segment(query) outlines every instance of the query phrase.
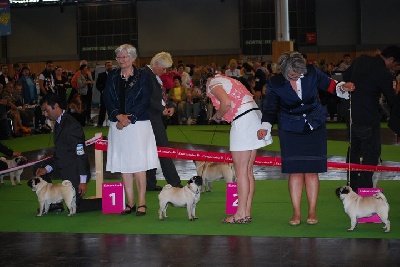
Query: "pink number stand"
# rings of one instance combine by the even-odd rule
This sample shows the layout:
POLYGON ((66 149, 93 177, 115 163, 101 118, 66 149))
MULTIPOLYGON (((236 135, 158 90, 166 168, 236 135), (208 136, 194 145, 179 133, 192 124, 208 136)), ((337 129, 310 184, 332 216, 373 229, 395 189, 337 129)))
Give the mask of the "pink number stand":
POLYGON ((238 205, 237 186, 236 182, 229 182, 231 183, 227 183, 226 192, 226 214, 231 215, 236 213, 238 205))
MULTIPOLYGON (((363 197, 367 196, 371 196, 376 193, 381 192, 382 192, 382 189, 380 188, 358 188, 358 194, 363 197)), ((377 214, 373 214, 373 215, 369 217, 359 218, 357 220, 358 223, 380 223, 382 222, 380 218, 377 214)))
POLYGON ((102 213, 105 214, 113 214, 122 212, 125 208, 125 196, 123 184, 122 182, 113 182, 109 183, 102 183, 102 213))

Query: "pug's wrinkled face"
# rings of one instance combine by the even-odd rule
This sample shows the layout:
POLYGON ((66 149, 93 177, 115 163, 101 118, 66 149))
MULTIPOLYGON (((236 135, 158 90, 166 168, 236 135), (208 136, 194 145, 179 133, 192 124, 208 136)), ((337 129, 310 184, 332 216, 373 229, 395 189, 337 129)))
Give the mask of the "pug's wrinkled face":
POLYGON ((17 167, 18 166, 25 164, 27 162, 27 158, 23 156, 19 156, 15 158, 15 162, 17 163, 17 167))
POLYGON ((195 176, 191 178, 190 178, 187 183, 189 184, 194 183, 198 186, 201 186, 203 184, 203 180, 201 176, 195 176))
POLYGON ((350 186, 342 186, 336 189, 336 195, 341 199, 345 198, 351 191, 352 193, 352 190, 350 186))
POLYGON ((37 189, 37 185, 42 181, 38 178, 33 178, 28 181, 28 186, 32 188, 32 191, 36 191, 37 189))

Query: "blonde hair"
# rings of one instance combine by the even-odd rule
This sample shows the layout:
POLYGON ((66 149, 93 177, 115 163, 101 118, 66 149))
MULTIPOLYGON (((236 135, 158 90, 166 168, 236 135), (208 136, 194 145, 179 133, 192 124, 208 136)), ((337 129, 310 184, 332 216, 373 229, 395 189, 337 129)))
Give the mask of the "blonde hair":
POLYGON ((171 57, 170 53, 166 52, 161 52, 157 54, 151 59, 150 66, 153 67, 156 65, 156 64, 160 66, 160 67, 167 68, 171 67, 173 63, 172 57, 171 57))

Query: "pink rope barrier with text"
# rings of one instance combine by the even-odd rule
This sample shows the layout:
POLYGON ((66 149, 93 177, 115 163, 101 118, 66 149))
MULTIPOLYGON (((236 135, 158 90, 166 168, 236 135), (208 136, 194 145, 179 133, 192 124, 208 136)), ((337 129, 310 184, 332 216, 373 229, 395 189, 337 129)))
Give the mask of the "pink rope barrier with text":
MULTIPOLYGON (((211 152, 192 150, 186 150, 173 148, 163 147, 158 147, 158 153, 159 157, 163 157, 179 159, 190 160, 205 161, 220 162, 224 162, 231 163, 232 159, 231 154, 227 153, 215 152, 211 152)), ((400 167, 386 166, 378 166, 355 164, 350 164, 350 170, 355 171, 363 171, 386 172, 400 172, 400 167)), ((281 158, 277 157, 261 156, 257 156, 255 160, 255 165, 264 166, 281 166, 281 158)), ((328 162, 328 169, 337 170, 343 170, 345 171, 349 169, 349 164, 344 162, 328 162)), ((107 140, 97 140, 95 143, 95 149, 105 151, 107 151, 107 140)))

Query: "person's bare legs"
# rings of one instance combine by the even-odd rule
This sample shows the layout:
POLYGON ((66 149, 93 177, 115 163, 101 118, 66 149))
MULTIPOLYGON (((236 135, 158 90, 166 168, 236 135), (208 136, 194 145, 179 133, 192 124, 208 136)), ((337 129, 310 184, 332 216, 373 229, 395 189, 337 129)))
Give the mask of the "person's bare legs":
POLYGON ((247 174, 248 179, 249 183, 249 192, 248 196, 247 201, 245 216, 251 218, 251 213, 252 203, 255 191, 255 181, 253 169, 253 166, 255 159, 257 151, 258 150, 253 150, 252 152, 251 150, 251 155, 248 163, 247 174))
POLYGON ((301 219, 301 200, 302 192, 304 185, 305 181, 304 183, 305 178, 303 173, 293 173, 289 175, 289 183, 288 185, 293 208, 293 215, 291 221, 290 219, 290 224, 295 225, 299 224, 299 223, 301 219))
MULTIPOLYGON (((122 178, 124 186, 125 193, 127 201, 127 205, 132 208, 135 204, 134 196, 133 181, 133 174, 131 173, 122 173, 122 178)), ((128 210, 128 208, 125 209, 128 210)))
MULTIPOLYGON (((146 198, 145 200, 146 192, 146 173, 145 171, 143 172, 139 172, 134 174, 135 176, 137 190, 138 198, 138 207, 145 205, 146 205, 146 198)), ((138 211, 142 212, 146 212, 146 208, 144 207, 140 207, 142 208, 138 208, 138 211)))
POLYGON ((238 207, 237 211, 234 215, 224 219, 224 222, 230 223, 236 221, 244 220, 245 216, 246 216, 247 202, 250 190, 250 185, 248 177, 248 163, 251 157, 252 151, 231 151, 233 162, 237 180, 238 203, 238 207))
POLYGON ((305 176, 305 184, 308 201, 308 217, 307 222, 312 224, 317 222, 316 208, 319 189, 319 178, 318 173, 306 173, 305 176))

